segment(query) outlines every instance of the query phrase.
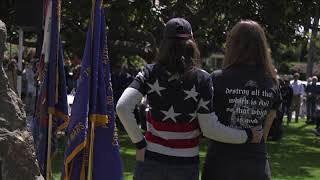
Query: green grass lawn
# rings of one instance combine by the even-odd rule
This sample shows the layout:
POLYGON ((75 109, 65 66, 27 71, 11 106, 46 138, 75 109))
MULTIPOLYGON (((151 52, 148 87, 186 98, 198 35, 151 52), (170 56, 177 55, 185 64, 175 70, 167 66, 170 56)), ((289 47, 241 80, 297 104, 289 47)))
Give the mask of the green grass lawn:
POLYGON ((269 158, 271 162, 272 174, 274 180, 320 180, 320 137, 315 136, 312 131, 315 126, 311 125, 306 126, 304 123, 292 123, 289 127, 285 127, 284 131, 285 133, 283 139, 277 142, 268 142, 268 150, 269 158))
MULTIPOLYGON (((320 137, 316 137, 312 132, 313 126, 307 126, 302 122, 298 123, 293 123, 289 126, 285 126, 284 131, 284 137, 279 141, 272 141, 268 142, 268 152, 271 165, 273 180, 320 180, 320 137)), ((121 154, 124 166, 124 172, 125 180, 132 180, 132 173, 134 169, 135 161, 135 150, 127 135, 121 133, 119 136, 121 147, 121 154)), ((55 179, 60 179, 60 174, 63 158, 63 146, 62 144, 55 161, 53 170, 55 179)), ((207 141, 204 139, 201 143, 201 152, 200 152, 201 168, 203 163, 206 152, 207 141)))

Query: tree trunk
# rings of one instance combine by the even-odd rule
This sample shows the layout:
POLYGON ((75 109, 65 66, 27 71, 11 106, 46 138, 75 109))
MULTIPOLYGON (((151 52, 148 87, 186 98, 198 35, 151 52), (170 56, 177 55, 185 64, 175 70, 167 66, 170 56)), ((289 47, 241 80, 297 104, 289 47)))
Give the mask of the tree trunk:
POLYGON ((317 37, 318 32, 319 16, 319 7, 317 7, 316 13, 314 17, 314 21, 312 27, 312 33, 310 43, 310 45, 308 57, 308 61, 306 73, 307 77, 309 77, 313 75, 313 67, 316 57, 316 46, 315 42, 317 37))
POLYGON ((310 27, 310 23, 309 21, 307 25, 307 22, 304 26, 304 33, 303 37, 304 37, 301 44, 301 48, 299 60, 301 62, 305 62, 305 58, 307 54, 308 50, 307 52, 308 44, 308 38, 304 38, 308 36, 308 34, 310 27))

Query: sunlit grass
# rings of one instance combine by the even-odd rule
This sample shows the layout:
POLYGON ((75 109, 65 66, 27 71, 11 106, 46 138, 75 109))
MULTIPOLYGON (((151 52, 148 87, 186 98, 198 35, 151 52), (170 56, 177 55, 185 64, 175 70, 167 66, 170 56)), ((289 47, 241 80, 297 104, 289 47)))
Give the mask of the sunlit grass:
MULTIPOLYGON (((288 126, 284 126, 284 137, 279 141, 272 141, 268 142, 268 148, 269 160, 271 164, 272 174, 273 180, 320 180, 320 137, 317 137, 312 133, 313 125, 306 126, 303 121, 299 123, 292 123, 288 126)), ((135 148, 125 133, 120 133, 119 137, 121 146, 121 154, 124 166, 124 172, 125 180, 131 180, 135 164, 135 148)), ((61 169, 63 157, 63 143, 61 143, 60 149, 54 164, 54 176, 56 180, 60 179, 61 169)), ((201 143, 200 154, 201 168, 203 163, 206 152, 206 148, 207 140, 203 139, 201 143)))
POLYGON ((268 149, 269 157, 271 162, 273 179, 276 180, 320 180, 320 137, 316 137, 311 130, 315 127, 311 125, 306 126, 303 122, 299 123, 292 123, 287 127, 285 127, 285 133, 283 139, 277 142, 268 142, 268 149))

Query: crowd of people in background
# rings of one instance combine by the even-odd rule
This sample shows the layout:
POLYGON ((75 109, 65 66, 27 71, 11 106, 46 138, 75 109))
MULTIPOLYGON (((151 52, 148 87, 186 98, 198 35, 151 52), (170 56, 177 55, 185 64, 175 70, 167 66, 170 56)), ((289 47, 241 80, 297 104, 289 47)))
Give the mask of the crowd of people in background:
POLYGON ((300 119, 306 119, 305 122, 306 124, 315 125, 314 133, 318 136, 320 136, 320 83, 318 83, 318 77, 316 76, 308 77, 306 81, 302 81, 299 73, 295 73, 292 75, 284 75, 279 78, 280 87, 282 98, 282 107, 278 110, 278 114, 276 119, 274 123, 273 129, 270 134, 272 138, 276 140, 281 138, 282 134, 282 129, 283 119, 286 119, 286 125, 290 125, 293 116, 296 124, 300 119), (283 117, 286 116, 286 118, 283 117))
MULTIPOLYGON (((306 81, 301 80, 299 73, 295 73, 291 75, 284 75, 278 76, 282 99, 282 105, 277 114, 277 117, 270 131, 270 138, 276 140, 280 139, 283 133, 282 126, 284 124, 288 125, 292 122, 292 118, 294 118, 294 122, 298 122, 301 119, 306 119, 305 123, 311 125, 315 125, 314 133, 318 136, 320 136, 320 84, 317 76, 308 77, 306 81)), ((21 75, 22 79, 21 98, 25 104, 25 108, 26 112, 29 117, 33 115, 35 106, 35 99, 38 85, 36 77, 38 60, 35 56, 35 51, 33 48, 24 59, 22 65, 22 69, 18 71, 17 63, 18 59, 16 55, 11 58, 6 58, 4 62, 4 68, 9 81, 10 88, 17 93, 17 78, 21 75)), ((125 66, 120 63, 116 63, 111 66, 112 72, 112 81, 115 104, 116 104, 121 95, 126 88, 132 81, 139 70, 138 69, 130 70, 125 66)), ((71 59, 65 59, 65 72, 67 84, 67 93, 73 95, 77 86, 77 81, 79 77, 81 66, 81 59, 77 56, 75 56, 71 59)), ((134 112, 137 120, 139 123, 142 129, 146 129, 146 113, 148 110, 148 104, 145 97, 137 107, 134 112)), ((123 130, 122 124, 118 121, 117 125, 120 131, 123 130)))
MULTIPOLYGON (((38 69, 39 63, 39 58, 36 57, 36 52, 34 48, 28 50, 22 61, 22 68, 20 71, 18 68, 18 56, 14 55, 11 57, 6 56, 3 65, 5 71, 9 82, 9 86, 12 90, 18 94, 18 90, 17 85, 18 76, 21 76, 22 81, 21 84, 21 98, 25 105, 25 109, 28 116, 32 116, 34 112, 37 91, 39 87, 37 76, 38 69)), ((128 68, 119 63, 115 63, 112 67, 112 81, 114 93, 114 98, 116 102, 120 97, 125 88, 130 84, 136 74, 138 70, 134 69, 134 70, 128 68)), ((81 68, 81 58, 76 55, 72 58, 66 58, 64 64, 65 73, 67 86, 67 94, 74 95, 77 86, 81 68)))
POLYGON ((27 114, 27 116, 31 116, 34 112, 34 108, 36 92, 36 66, 35 51, 34 49, 33 49, 29 51, 29 52, 22 62, 22 67, 20 70, 18 67, 18 57, 16 56, 11 57, 13 58, 5 58, 3 65, 9 82, 9 86, 12 90, 18 94, 18 89, 17 85, 18 77, 21 76, 21 98, 25 105, 25 109, 27 114))

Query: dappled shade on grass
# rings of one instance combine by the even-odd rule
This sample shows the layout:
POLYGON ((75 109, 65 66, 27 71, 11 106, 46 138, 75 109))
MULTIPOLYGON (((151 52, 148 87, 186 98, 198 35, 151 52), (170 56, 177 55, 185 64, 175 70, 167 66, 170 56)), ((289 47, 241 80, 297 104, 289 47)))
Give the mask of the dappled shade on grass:
MULTIPOLYGON (((312 131, 315 125, 310 125, 306 126, 303 121, 299 123, 292 123, 288 126, 284 126, 284 137, 279 141, 269 141, 267 146, 268 150, 269 159, 271 166, 273 180, 320 180, 320 137, 315 136, 312 131)), ((125 132, 119 132, 119 138, 121 147, 120 151, 124 167, 124 172, 125 180, 131 180, 135 164, 135 147, 131 142, 125 132)), ((55 180, 60 179, 62 165, 63 161, 64 143, 63 137, 60 141, 59 149, 55 159, 53 168, 55 180)), ((201 169, 203 164, 208 142, 206 139, 202 139, 200 150, 200 159, 201 163, 200 168, 201 169)))
POLYGON ((320 137, 315 136, 312 131, 313 125, 309 125, 307 126, 303 123, 292 123, 284 128, 284 137, 282 140, 274 142, 268 142, 268 151, 269 157, 271 164, 273 179, 276 180, 320 180, 320 137))

